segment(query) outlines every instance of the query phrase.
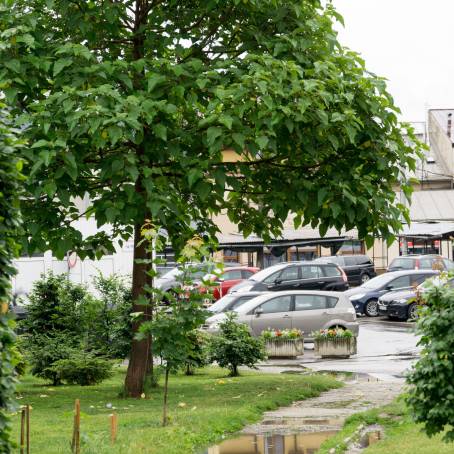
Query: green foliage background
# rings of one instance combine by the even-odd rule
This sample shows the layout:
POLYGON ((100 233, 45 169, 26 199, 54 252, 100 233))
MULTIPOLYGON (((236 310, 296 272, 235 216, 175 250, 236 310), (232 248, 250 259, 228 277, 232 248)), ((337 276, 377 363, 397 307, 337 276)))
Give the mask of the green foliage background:
POLYGON ((16 242, 20 228, 19 196, 23 182, 21 174, 22 162, 18 158, 18 149, 23 143, 17 139, 18 132, 11 128, 7 112, 4 108, 4 104, 0 104, 0 453, 7 453, 11 451, 10 436, 10 427, 7 412, 14 407, 15 374, 14 369, 14 350, 15 335, 13 330, 14 324, 8 313, 8 307, 11 296, 11 278, 16 273, 11 260, 19 254, 19 248, 16 242))

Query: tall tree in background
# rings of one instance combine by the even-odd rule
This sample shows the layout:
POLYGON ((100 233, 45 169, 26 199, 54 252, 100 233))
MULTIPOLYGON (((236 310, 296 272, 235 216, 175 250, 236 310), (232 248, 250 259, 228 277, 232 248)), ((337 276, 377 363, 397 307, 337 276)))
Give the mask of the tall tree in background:
POLYGON ((7 413, 15 407, 15 375, 13 361, 13 348, 15 340, 14 324, 9 314, 8 308, 11 297, 11 278, 16 274, 12 262, 13 258, 17 257, 19 250, 17 240, 20 227, 19 198, 21 191, 22 177, 20 173, 22 163, 17 157, 18 148, 22 145, 8 119, 4 104, 0 103, 0 453, 12 453, 9 418, 7 413))
MULTIPOLYGON (((26 245, 28 251, 52 249, 60 258, 69 250, 76 250, 80 256, 99 257, 114 250, 114 242, 135 238, 135 259, 146 259, 144 246, 138 244, 140 227, 147 218, 164 227, 177 252, 195 230, 211 236, 217 229, 210 217, 224 209, 244 234, 278 235, 288 214, 295 214, 295 226, 311 223, 323 235, 329 227, 357 228, 362 239, 378 235, 391 239, 405 209, 397 203, 393 187, 399 182, 407 193, 411 190, 401 169, 415 166, 411 148, 406 145, 391 96, 387 93, 384 80, 366 72, 362 59, 339 44, 332 23, 340 18, 329 3, 325 8, 320 0, 12 0, 3 2, 0 18, 0 87, 31 146, 24 154, 27 160, 26 245), (94 216, 99 227, 109 224, 110 228, 84 239, 71 222, 83 216, 94 216), (74 197, 89 196, 90 206, 83 214, 74 206, 74 197), (241 159, 236 162, 223 162, 222 149, 234 149, 241 159)), ((150 363, 149 343, 134 341, 126 381, 127 394, 140 396, 150 363)), ((143 289, 148 283, 143 264, 136 260, 133 273, 134 310, 143 310, 143 289)))

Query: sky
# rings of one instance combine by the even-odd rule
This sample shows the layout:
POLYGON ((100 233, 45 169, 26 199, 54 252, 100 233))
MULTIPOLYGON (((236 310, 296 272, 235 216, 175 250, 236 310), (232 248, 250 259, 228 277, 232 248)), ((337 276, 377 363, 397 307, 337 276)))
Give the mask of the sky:
POLYGON ((333 0, 334 5, 345 19, 345 29, 340 25, 336 27, 339 32, 339 39, 342 44, 360 53, 365 60, 367 68, 373 72, 388 79, 388 89, 402 111, 402 119, 406 121, 425 121, 427 110, 431 108, 454 108, 454 0, 333 0))

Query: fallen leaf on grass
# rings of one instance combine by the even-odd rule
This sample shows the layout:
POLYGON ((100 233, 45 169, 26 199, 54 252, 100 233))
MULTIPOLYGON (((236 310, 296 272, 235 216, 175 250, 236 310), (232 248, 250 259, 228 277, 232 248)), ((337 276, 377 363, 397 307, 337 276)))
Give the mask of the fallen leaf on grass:
POLYGON ((185 406, 188 405, 184 402, 180 402, 179 404, 178 402, 178 407, 181 408, 187 407, 185 406))
POLYGON ((232 399, 238 399, 242 397, 242 395, 240 395, 232 397, 232 399))
POLYGON ((46 398, 49 397, 49 396, 45 394, 42 394, 38 397, 42 398, 46 398))

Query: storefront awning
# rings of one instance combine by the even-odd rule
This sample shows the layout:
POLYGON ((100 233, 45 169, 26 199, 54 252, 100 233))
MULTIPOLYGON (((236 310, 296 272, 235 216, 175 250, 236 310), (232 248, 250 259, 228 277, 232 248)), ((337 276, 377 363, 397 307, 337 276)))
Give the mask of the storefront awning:
POLYGON ((409 226, 405 224, 403 230, 399 233, 399 237, 407 238, 438 239, 449 239, 452 235, 454 238, 454 223, 450 223, 446 222, 441 223, 425 222, 427 223, 421 222, 423 223, 413 223, 409 226))

